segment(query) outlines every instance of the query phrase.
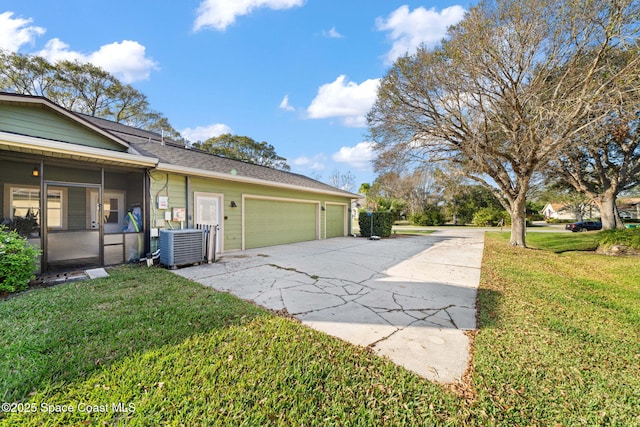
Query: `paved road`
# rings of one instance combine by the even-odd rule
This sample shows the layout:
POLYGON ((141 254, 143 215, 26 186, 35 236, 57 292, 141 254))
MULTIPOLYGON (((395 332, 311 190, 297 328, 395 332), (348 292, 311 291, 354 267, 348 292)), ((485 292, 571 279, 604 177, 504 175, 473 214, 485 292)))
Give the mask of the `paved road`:
POLYGON ((392 238, 378 241, 348 237, 278 246, 224 254, 216 264, 178 269, 175 273, 219 290, 225 291, 273 310, 285 310, 306 325, 358 345, 371 347, 375 352, 424 377, 437 382, 450 383, 460 379, 467 366, 469 355, 469 342, 465 332, 476 328, 476 291, 479 280, 485 231, 479 229, 449 228, 425 236, 392 238))

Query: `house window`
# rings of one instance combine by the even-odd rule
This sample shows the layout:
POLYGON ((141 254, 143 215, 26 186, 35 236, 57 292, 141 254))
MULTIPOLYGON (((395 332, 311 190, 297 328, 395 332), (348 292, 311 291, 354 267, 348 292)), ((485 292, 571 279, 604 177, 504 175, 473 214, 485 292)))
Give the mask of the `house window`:
POLYGON ((55 229, 63 229, 63 194, 62 190, 49 189, 47 196, 47 224, 48 228, 55 229))
MULTIPOLYGON (((19 187, 9 187, 9 191, 10 199, 9 203, 10 209, 9 216, 13 222, 18 218, 23 219, 32 218, 37 226, 41 224, 40 211, 40 189, 33 187, 19 187)), ((48 228, 55 229, 64 229, 64 190, 52 188, 48 189, 47 216, 47 222, 48 228)))
POLYGON ((120 221, 119 215, 119 211, 118 198, 106 198, 104 202, 104 208, 105 224, 118 224, 120 221))
POLYGON ((16 217, 25 217, 28 215, 33 214, 39 216, 40 203, 39 190, 27 188, 11 188, 11 209, 10 218, 13 219, 16 217))

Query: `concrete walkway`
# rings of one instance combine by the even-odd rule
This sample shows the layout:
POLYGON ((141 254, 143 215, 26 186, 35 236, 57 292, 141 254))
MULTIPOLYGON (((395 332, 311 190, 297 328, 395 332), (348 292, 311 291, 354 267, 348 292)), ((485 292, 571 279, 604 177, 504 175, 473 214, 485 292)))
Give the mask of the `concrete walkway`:
POLYGON ((226 254, 215 264, 178 269, 175 273, 221 291, 225 291, 273 310, 285 310, 306 325, 354 344, 364 346, 421 376, 440 383, 449 383, 460 379, 467 366, 469 355, 469 341, 464 332, 476 328, 476 291, 479 281, 484 238, 483 230, 451 228, 425 236, 392 238, 378 241, 348 237, 278 246, 226 254))

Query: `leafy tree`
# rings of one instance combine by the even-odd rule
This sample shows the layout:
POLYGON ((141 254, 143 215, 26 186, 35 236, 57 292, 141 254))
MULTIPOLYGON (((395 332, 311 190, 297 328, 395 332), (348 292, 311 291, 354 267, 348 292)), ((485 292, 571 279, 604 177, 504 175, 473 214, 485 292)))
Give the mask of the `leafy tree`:
POLYGON ((193 144, 193 147, 210 153, 224 157, 243 161, 286 171, 290 171, 290 166, 286 163, 286 159, 277 154, 274 147, 266 142, 258 142, 249 137, 245 136, 233 135, 228 133, 219 136, 210 138, 203 142, 197 142, 193 144))
POLYGON ((502 210, 503 208, 492 192, 480 185, 462 185, 457 188, 457 192, 447 199, 444 206, 446 211, 452 219, 455 224, 469 224, 473 222, 473 218, 476 212, 484 208, 493 208, 502 210))
POLYGON ((617 94, 625 79, 635 71, 632 65, 610 70, 606 86, 592 77, 601 69, 609 51, 634 39, 639 16, 637 0, 556 1, 552 0, 486 0, 469 10, 463 21, 448 30, 448 38, 432 51, 422 46, 415 54, 399 58, 380 83, 377 100, 368 116, 369 129, 383 164, 400 164, 413 161, 436 161, 447 162, 493 192, 511 217, 511 245, 525 246, 525 210, 527 194, 534 174, 585 126, 597 120, 592 114, 597 106, 606 111, 609 99, 617 94))
POLYGON ((57 85, 55 71, 55 67, 42 57, 22 55, 14 53, 8 53, 0 49, 0 91, 13 92, 26 95, 51 97, 50 99, 56 98, 55 91, 57 85))
POLYGON ((378 211, 385 211, 390 212, 393 216, 394 221, 400 220, 405 213, 407 206, 406 202, 402 200, 395 198, 390 198, 378 197, 373 200, 376 205, 378 211))
POLYGON ((104 70, 92 64, 68 61, 62 61, 56 64, 56 70, 55 74, 58 88, 56 92, 54 101, 67 109, 95 117, 105 117, 109 115, 110 106, 116 95, 114 86, 118 83, 116 78, 104 70))
POLYGON ((509 216, 505 210, 492 207, 487 207, 479 210, 474 214, 472 222, 476 225, 485 227, 496 226, 502 224, 508 224, 509 216))
POLYGON ((411 222, 415 225, 426 226, 435 226, 444 224, 446 220, 445 216, 440 207, 432 204, 427 204, 424 208, 422 213, 416 214, 410 217, 411 222))
POLYGON ((175 141, 185 143, 185 141, 162 114, 151 110, 146 96, 131 86, 121 83, 116 77, 94 65, 75 61, 63 61, 53 64, 40 57, 0 51, 0 91, 36 96, 42 96, 72 111, 164 134, 175 141))
POLYGON ((359 188, 358 193, 366 196, 371 188, 371 185, 368 183, 361 183, 360 187, 359 188))

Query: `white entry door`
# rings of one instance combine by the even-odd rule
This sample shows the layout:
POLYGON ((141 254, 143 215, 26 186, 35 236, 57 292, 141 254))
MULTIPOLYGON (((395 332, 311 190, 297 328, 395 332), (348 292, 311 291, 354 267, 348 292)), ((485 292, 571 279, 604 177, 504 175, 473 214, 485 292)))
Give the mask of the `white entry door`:
POLYGON ((220 253, 224 250, 222 246, 223 226, 222 218, 223 212, 223 197, 221 194, 209 193, 194 193, 195 201, 194 200, 195 209, 195 224, 201 224, 214 226, 219 226, 216 238, 216 253, 220 253))
MULTIPOLYGON (((102 212, 104 224, 104 230, 105 234, 122 232, 125 224, 124 193, 122 192, 105 191, 103 195, 103 207, 102 212)), ((101 210, 99 204, 99 195, 97 191, 92 191, 90 198, 90 221, 89 228, 94 229, 99 229, 99 215, 101 210)))

